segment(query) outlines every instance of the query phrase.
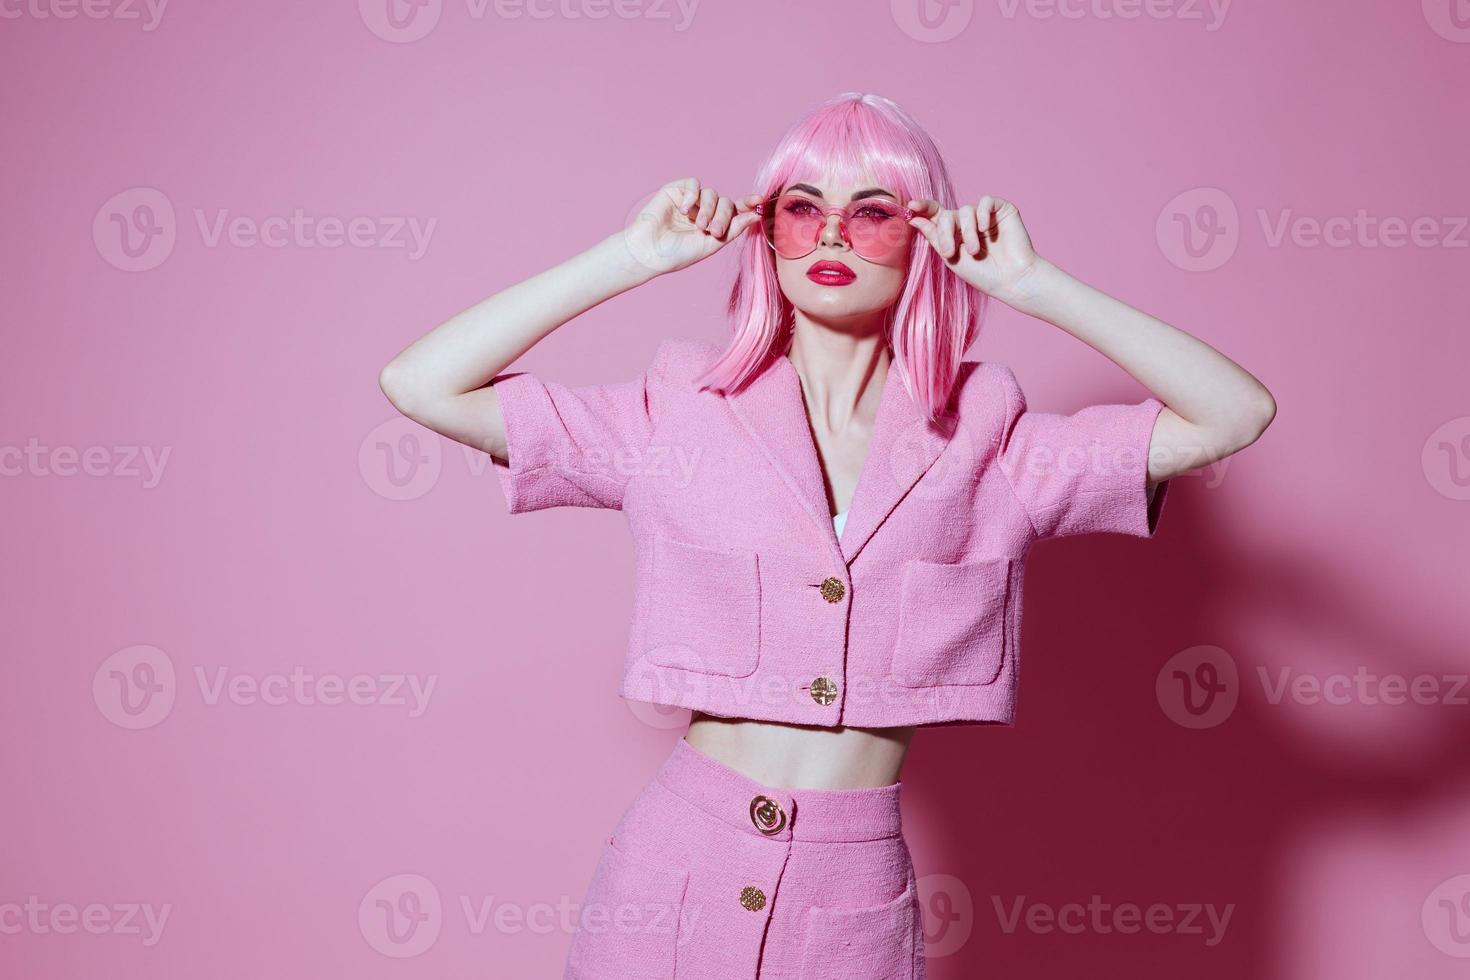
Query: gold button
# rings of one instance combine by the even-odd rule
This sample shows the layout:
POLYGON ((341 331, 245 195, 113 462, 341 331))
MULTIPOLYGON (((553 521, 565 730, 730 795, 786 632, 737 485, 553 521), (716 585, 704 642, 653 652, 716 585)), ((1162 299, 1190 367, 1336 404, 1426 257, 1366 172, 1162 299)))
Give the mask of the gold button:
POLYGON ((815 702, 820 705, 829 705, 835 701, 837 694, 837 686, 834 681, 826 677, 817 677, 810 686, 810 695, 815 702))
POLYGON ((765 907, 766 897, 760 889, 753 887, 745 887, 740 894, 740 901, 743 907, 750 911, 759 911, 765 907))
POLYGON ((753 824, 759 832, 768 836, 780 833, 786 825, 787 817, 784 810, 778 801, 763 795, 758 795, 751 800, 750 813, 753 824))
POLYGON ((835 603, 841 601, 845 593, 844 583, 836 577, 828 576, 821 584, 821 595, 828 603, 835 603))

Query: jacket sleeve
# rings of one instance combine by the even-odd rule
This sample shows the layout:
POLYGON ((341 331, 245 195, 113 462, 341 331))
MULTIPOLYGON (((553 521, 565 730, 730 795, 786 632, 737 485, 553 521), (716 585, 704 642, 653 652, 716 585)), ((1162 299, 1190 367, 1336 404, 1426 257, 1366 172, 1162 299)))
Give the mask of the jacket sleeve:
POLYGON ((573 387, 543 380, 527 372, 508 372, 490 379, 497 392, 506 435, 509 463, 490 457, 511 514, 565 506, 621 509, 628 481, 638 470, 640 457, 645 454, 655 423, 671 341, 662 343, 651 365, 631 381, 573 387))
POLYGON ((1019 501, 1028 512, 1038 539, 1099 532, 1112 532, 1152 538, 1167 495, 1168 481, 1157 484, 1151 504, 1147 492, 1147 465, 1154 424, 1164 404, 1152 396, 1138 403, 1090 406, 1070 415, 1028 411, 1025 398, 1010 368, 1000 370, 1008 401, 999 454, 1000 463, 1019 501))

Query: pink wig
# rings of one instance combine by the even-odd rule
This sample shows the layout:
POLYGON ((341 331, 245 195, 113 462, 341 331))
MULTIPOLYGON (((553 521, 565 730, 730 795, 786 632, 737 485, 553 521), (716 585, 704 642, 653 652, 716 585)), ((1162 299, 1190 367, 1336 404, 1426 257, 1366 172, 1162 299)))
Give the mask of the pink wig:
MULTIPOLYGON (((756 175, 755 190, 768 197, 792 181, 817 176, 834 183, 855 184, 869 177, 894 192, 902 200, 932 198, 946 208, 955 208, 956 200, 947 170, 935 144, 911 116, 891 100, 873 94, 846 93, 816 107, 788 130, 756 175)), ((976 338, 985 309, 985 295, 953 274, 920 234, 915 234, 903 291, 888 312, 884 328, 891 354, 910 396, 931 420, 943 414, 963 356, 976 338)), ((758 374, 769 358, 789 350, 794 310, 779 288, 774 256, 756 225, 729 248, 736 249, 738 267, 727 307, 733 341, 698 381, 702 387, 723 391, 740 389, 758 374)))

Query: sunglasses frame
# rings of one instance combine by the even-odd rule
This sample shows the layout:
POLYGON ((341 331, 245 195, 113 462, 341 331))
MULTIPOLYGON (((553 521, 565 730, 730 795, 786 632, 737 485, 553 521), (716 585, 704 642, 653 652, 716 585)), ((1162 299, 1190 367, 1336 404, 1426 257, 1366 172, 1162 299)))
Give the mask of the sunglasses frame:
MULTIPOLYGON (((822 212, 821 226, 824 230, 828 218, 833 214, 839 214, 839 231, 845 243, 859 256, 866 259, 854 246, 848 232, 848 225, 853 211, 878 200, 896 209, 911 232, 915 230, 908 223, 918 213, 889 198, 862 198, 844 205, 826 204, 814 198, 794 192, 786 192, 769 196, 754 206, 753 210, 761 215, 760 232, 762 239, 772 251, 777 251, 766 230, 767 208, 784 197, 793 197, 810 204, 822 212)), ((805 257, 815 251, 821 244, 821 230, 809 249, 798 256, 781 256, 793 261, 805 257)))

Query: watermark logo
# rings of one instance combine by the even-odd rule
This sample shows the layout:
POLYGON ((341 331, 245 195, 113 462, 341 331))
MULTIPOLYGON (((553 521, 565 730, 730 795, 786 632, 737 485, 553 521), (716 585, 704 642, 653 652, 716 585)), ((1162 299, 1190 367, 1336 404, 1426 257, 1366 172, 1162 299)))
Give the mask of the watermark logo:
POLYGON ((1433 946, 1447 956, 1458 958, 1470 958, 1470 874, 1462 874, 1446 880, 1435 887, 1426 898, 1421 909, 1421 924, 1425 935, 1433 946))
POLYGON ((28 18, 40 21, 51 20, 69 21, 81 17, 91 20, 110 20, 140 23, 143 32, 152 32, 158 28, 170 0, 10 0, 0 4, 0 20, 16 20, 28 18))
POLYGON ((160 484, 172 450, 170 446, 159 447, 129 445, 107 446, 45 446, 35 437, 30 437, 24 446, 0 446, 0 477, 68 478, 80 475, 120 479, 138 479, 143 489, 152 490, 160 484))
POLYGON ((36 895, 29 895, 24 903, 16 902, 0 902, 0 935, 73 935, 80 931, 93 935, 109 935, 138 938, 144 947, 154 947, 161 941, 166 924, 173 908, 171 902, 156 906, 150 903, 111 903, 91 902, 84 905, 68 902, 46 902, 36 895))
POLYGON ((443 0, 359 0, 358 5, 361 19, 370 31, 379 38, 394 43, 410 43, 421 39, 429 34, 439 22, 442 12, 443 0))
POLYGON ((1178 194, 1165 205, 1156 219, 1156 240, 1165 258, 1181 270, 1198 272, 1211 271, 1224 265, 1234 254, 1240 239, 1239 215, 1233 199, 1221 189, 1212 187, 1199 187, 1178 194))
POLYGON ((977 475, 975 443, 970 430, 954 418, 943 418, 932 424, 938 429, 931 432, 931 423, 924 419, 916 420, 898 434, 887 457, 892 478, 901 485, 914 484, 911 493, 920 499, 943 500, 953 499, 958 490, 977 475), (930 458, 925 449, 927 443, 941 433, 949 438, 940 453, 921 475, 920 470, 930 458))
POLYGON ((974 0, 890 0, 890 11, 893 21, 904 34, 913 39, 925 43, 941 43, 955 38, 968 27, 974 15, 974 0))
POLYGON ((443 911, 439 890, 429 879, 421 875, 406 873, 385 878, 370 889, 360 902, 358 913, 359 928, 364 938, 372 948, 383 955, 395 958, 408 958, 420 955, 432 947, 439 937, 443 924, 443 911))
POLYGON ((1470 674, 1420 674, 1412 677, 1395 673, 1379 674, 1360 664, 1352 674, 1336 673, 1323 676, 1295 672, 1289 667, 1280 667, 1273 677, 1264 665, 1256 669, 1268 703, 1274 706, 1287 701, 1300 705, 1380 705, 1399 706, 1412 703, 1421 706, 1444 705, 1461 707, 1470 706, 1466 691, 1470 686, 1470 674))
MULTIPOLYGON (((405 215, 358 215, 345 218, 334 215, 316 215, 298 207, 286 214, 256 216, 236 214, 228 208, 192 209, 193 222, 204 248, 342 248, 402 250, 412 262, 426 255, 439 219, 405 215)), ((145 272, 159 267, 172 253, 181 232, 172 201, 162 192, 152 187, 136 187, 120 192, 107 200, 95 214, 92 228, 94 245, 102 258, 114 267, 127 272, 145 272)))
POLYGON ((1229 653, 1218 646, 1200 645, 1176 653, 1161 668, 1156 678, 1156 698, 1164 714, 1175 723, 1188 729, 1207 729, 1223 724, 1233 713, 1238 702, 1241 688, 1237 666, 1229 653))
POLYGON ((440 439, 409 418, 398 415, 384 422, 369 432, 360 445, 358 455, 358 469, 365 483, 374 493, 388 500, 410 500, 422 497, 436 485, 442 469, 442 451, 440 439))
POLYGON ((918 881, 919 903, 923 913, 923 932, 925 955, 932 959, 952 955, 965 946, 973 933, 975 922, 975 912, 972 894, 963 880, 951 874, 936 873, 923 876, 918 881))
POLYGON ((707 675, 659 667, 642 657, 628 667, 624 685, 624 703, 635 718, 648 727, 659 730, 677 730, 687 728, 693 712, 682 704, 704 704, 708 693, 707 675))
POLYGON ((149 187, 135 187, 120 192, 107 200, 96 212, 93 223, 93 241, 101 257, 114 267, 126 272, 142 272, 157 268, 171 255, 177 238, 177 226, 173 205, 167 196, 157 189, 149 187))
POLYGON ((195 666, 195 675, 204 703, 212 707, 224 702, 239 706, 269 705, 335 706, 344 704, 406 708, 408 718, 417 719, 426 712, 438 680, 438 674, 425 675, 392 673, 376 675, 360 673, 345 677, 335 673, 314 674, 297 665, 290 673, 270 673, 258 676, 232 671, 223 665, 207 672, 203 666, 195 666))
POLYGON ((1433 489, 1448 499, 1460 501, 1470 500, 1470 416, 1463 416, 1448 421, 1434 430, 1426 440, 1422 449, 1421 464, 1426 478, 1433 489))
POLYGON ((1018 896, 1008 903, 995 894, 992 903, 1002 932, 1010 936, 1022 931, 1040 935, 1062 934, 1135 935, 1146 932, 1155 935, 1199 936, 1206 947, 1216 947, 1223 941, 1235 908, 1234 902, 1218 908, 1214 903, 1154 903, 1144 906, 1129 902, 1117 903, 1106 901, 1099 895, 1092 895, 1087 903, 1069 902, 1058 905, 1042 902, 1028 901, 1026 896, 1018 896))
POLYGON ((648 726, 663 730, 675 729, 688 722, 689 713, 684 705, 702 706, 710 701, 712 680, 706 652, 690 644, 679 642, 666 642, 650 648, 627 667, 623 688, 630 711, 648 726))
MULTIPOLYGON (((685 32, 692 25, 700 0, 464 0, 464 17, 476 22, 490 18, 503 21, 533 20, 600 21, 610 18, 671 23, 675 32, 685 32)), ((410 43, 423 39, 437 27, 444 11, 444 0, 357 0, 360 18, 371 34, 391 43, 410 43)))
POLYGON ((1137 20, 1143 18, 1159 21, 1201 22, 1206 32, 1216 32, 1224 23, 1232 0, 996 0, 1002 15, 1006 20, 1013 20, 1022 12, 1032 20, 1137 20))
MULTIPOLYGON (((1360 207, 1350 214, 1334 214, 1323 217, 1301 214, 1288 207, 1254 209, 1264 245, 1268 248, 1329 249, 1470 248, 1470 215, 1378 215, 1360 207)), ((1162 209, 1156 221, 1156 239, 1163 254, 1173 265, 1186 271, 1200 272, 1217 270, 1233 257, 1244 231, 1236 204, 1230 196, 1218 188, 1202 187, 1179 194, 1162 209)))
POLYGON ((120 727, 134 730, 152 727, 160 723, 170 714, 176 698, 177 684, 173 663, 164 651, 152 645, 136 645, 117 651, 104 660, 93 676, 93 700, 103 716, 120 727))
POLYGON ((1470 0, 1421 0, 1424 17, 1432 30, 1441 37, 1456 43, 1470 43, 1470 0))

